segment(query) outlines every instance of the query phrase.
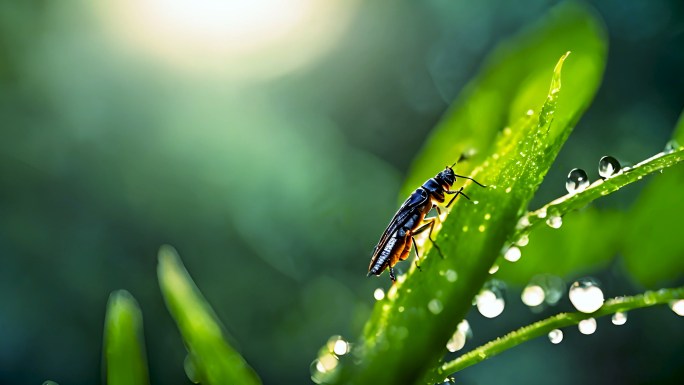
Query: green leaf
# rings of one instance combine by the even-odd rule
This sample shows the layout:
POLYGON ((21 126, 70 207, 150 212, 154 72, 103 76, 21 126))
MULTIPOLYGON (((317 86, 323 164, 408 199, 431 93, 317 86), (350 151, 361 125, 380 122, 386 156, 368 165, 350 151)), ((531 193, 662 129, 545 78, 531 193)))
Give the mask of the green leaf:
MULTIPOLYGON (((358 384, 399 383, 434 383, 438 378, 437 370, 439 361, 446 351, 445 345, 458 323, 470 309, 472 299, 488 277, 488 271, 513 231, 519 215, 523 212, 578 118, 589 102, 595 90, 578 92, 580 96, 567 93, 561 86, 561 70, 568 53, 558 61, 553 73, 547 66, 547 80, 552 73, 551 86, 544 91, 521 82, 515 95, 525 95, 525 100, 534 101, 518 112, 533 110, 538 113, 524 113, 499 135, 484 163, 474 170, 473 176, 491 187, 484 189, 468 183, 466 191, 473 201, 457 200, 437 237, 440 248, 447 257, 443 259, 432 249, 421 262, 422 271, 413 268, 390 289, 385 299, 378 302, 353 353, 355 361, 342 359, 332 383, 344 383, 352 380, 358 384)), ((579 78, 565 77, 564 84, 598 84, 603 66, 604 52, 601 34, 595 33, 584 37, 602 49, 581 56, 581 65, 575 64, 571 73, 579 78)), ((583 31, 587 24, 596 25, 588 14, 575 6, 557 9, 531 36, 548 38, 547 45, 556 41, 556 23, 567 23, 564 13, 573 20, 578 30, 583 31)), ((517 61, 530 59, 517 55, 517 61)), ((433 169, 433 174, 442 167, 433 169)))
POLYGON ((478 154, 472 158, 472 162, 464 162, 458 166, 458 174, 467 175, 477 163, 491 154, 497 135, 503 128, 543 102, 548 88, 548 71, 565 51, 573 51, 573 57, 564 67, 564 74, 569 79, 582 79, 565 83, 564 102, 559 108, 558 119, 569 120, 560 124, 574 124, 592 100, 602 77, 606 53, 606 35, 603 25, 585 5, 569 2, 556 7, 542 20, 516 36, 498 46, 486 59, 479 74, 468 84, 435 129, 414 162, 410 173, 401 191, 400 197, 404 197, 445 166, 457 160, 461 154, 474 150, 478 154))
POLYGON ((142 314, 137 303, 130 293, 124 290, 111 293, 107 306, 107 312, 105 317, 103 358, 107 385, 144 385, 149 384, 149 380, 143 335, 142 314))
MULTIPOLYGON (((633 206, 625 216, 625 221, 630 221, 623 236, 623 244, 621 249, 628 269, 633 277, 647 287, 658 287, 662 282, 681 278, 684 271, 684 242, 682 242, 680 225, 684 216, 684 201, 681 197, 681 190, 684 185, 684 164, 679 164, 654 177, 642 192, 633 206)), ((674 131, 672 144, 676 147, 684 141, 684 111, 674 131)), ((682 152, 684 148, 680 148, 669 155, 672 156, 682 152)))
POLYGON ((177 325, 189 352, 189 357, 185 364, 186 371, 193 381, 211 385, 234 384, 261 384, 260 380, 254 371, 224 338, 224 332, 219 320, 194 283, 182 263, 176 251, 170 246, 161 246, 159 253, 158 276, 160 287, 168 309, 177 325))

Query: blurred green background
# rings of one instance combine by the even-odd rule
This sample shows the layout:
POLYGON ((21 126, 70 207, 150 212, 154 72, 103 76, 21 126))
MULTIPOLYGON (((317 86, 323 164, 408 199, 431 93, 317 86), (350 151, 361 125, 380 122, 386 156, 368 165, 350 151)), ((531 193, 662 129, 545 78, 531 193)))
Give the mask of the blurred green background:
MULTIPOLYGON (((371 309, 374 288, 389 286, 389 277, 365 278, 371 250, 397 206, 398 190, 411 162, 435 124, 495 44, 540 17, 558 1, 469 2, 446 0, 417 2, 280 0, 243 1, 124 0, 114 3, 22 1, 0 3, 0 330, 0 383, 39 383, 49 378, 63 384, 91 384, 101 381, 101 351, 105 306, 110 292, 125 287, 142 307, 152 383, 188 384, 182 365, 186 350, 160 295, 155 272, 157 250, 162 243, 173 244, 241 352, 266 383, 308 383, 310 361, 332 333, 354 339, 371 309)), ((599 158, 608 154, 633 163, 662 150, 684 104, 684 4, 679 1, 608 1, 594 3, 609 32, 608 64, 601 89, 550 172, 533 207, 563 194, 566 172, 575 166, 594 171, 599 158)), ((655 308, 634 312, 625 326, 617 328, 600 319, 598 332, 588 337, 569 331, 561 346, 539 339, 458 374, 464 384, 517 383, 679 383, 683 375, 684 329, 669 309, 655 308)), ((466 349, 538 318, 519 301, 519 287, 510 286, 505 314, 490 321, 473 312, 469 317, 475 336, 466 349)), ((608 296, 640 291, 617 256, 609 267, 597 273, 608 296)), ((597 203, 598 208, 626 208, 643 186, 637 183, 597 203)))

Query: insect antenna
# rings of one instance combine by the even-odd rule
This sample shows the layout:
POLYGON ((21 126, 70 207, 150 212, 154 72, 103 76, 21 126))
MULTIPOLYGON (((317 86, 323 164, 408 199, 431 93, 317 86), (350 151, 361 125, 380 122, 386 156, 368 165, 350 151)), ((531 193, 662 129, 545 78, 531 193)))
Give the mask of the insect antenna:
POLYGON ((472 181, 478 185, 485 188, 488 186, 482 184, 478 182, 472 178, 469 177, 456 174, 454 175, 457 177, 467 179, 472 181))

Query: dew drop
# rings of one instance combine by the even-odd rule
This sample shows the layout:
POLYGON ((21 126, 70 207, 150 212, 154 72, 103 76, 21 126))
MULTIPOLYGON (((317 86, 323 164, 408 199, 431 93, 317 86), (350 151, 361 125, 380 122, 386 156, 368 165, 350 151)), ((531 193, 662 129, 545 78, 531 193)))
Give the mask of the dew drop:
POLYGON ((672 311, 676 314, 680 316, 684 316, 684 299, 679 299, 681 300, 670 301, 669 305, 672 311))
POLYGON ((443 305, 441 301, 437 299, 434 299, 430 300, 427 306, 429 311, 435 315, 440 314, 443 310, 443 305))
POLYGON ((546 223, 549 227, 556 229, 560 228, 562 225, 562 217, 553 215, 547 218, 546 223))
POLYGON ((534 115, 534 111, 533 109, 529 109, 528 111, 527 109, 526 115, 530 116, 534 115))
POLYGON ((375 290, 373 295, 375 299, 379 301, 380 300, 384 299, 385 295, 384 289, 380 288, 375 289, 375 290))
POLYGON ((499 270, 499 266, 495 264, 489 269, 489 274, 494 274, 499 270))
POLYGON ((613 314, 611 318, 611 322, 615 325, 623 325, 626 323, 627 319, 627 314, 624 312, 617 312, 613 314))
POLYGON ((513 190, 512 189, 510 186, 505 189, 505 193, 509 193, 513 190))
POLYGON ((463 348, 468 338, 472 337, 472 331, 469 324, 467 320, 462 320, 458 325, 456 330, 452 336, 447 343, 446 348, 451 352, 455 352, 463 348))
POLYGON ((523 215, 525 216, 520 217, 516 225, 516 229, 522 229, 526 228, 530 226, 530 223, 528 215, 523 215))
POLYGON ((469 229, 467 225, 465 226, 463 226, 462 230, 463 232, 467 232, 468 230, 469 229))
POLYGON ((486 318, 494 318, 501 314, 505 307, 505 301, 503 297, 504 284, 497 280, 493 280, 488 282, 475 298, 475 303, 479 312, 486 318))
POLYGON ((677 150, 681 147, 677 141, 673 139, 667 142, 665 147, 664 150, 665 153, 669 153, 673 152, 677 150))
POLYGON ((540 286, 535 284, 531 284, 526 286, 523 290, 521 294, 521 299, 524 304, 528 306, 533 307, 541 305, 545 299, 545 293, 544 289, 540 286))
POLYGON ((198 371, 194 361, 189 353, 185 358, 183 365, 185 373, 188 378, 192 383, 196 384, 200 383, 200 380, 198 371))
POLYGON ((329 352, 333 353, 338 356, 342 356, 350 351, 350 344, 346 341, 339 335, 335 335, 330 337, 326 345, 329 352))
POLYGON ((571 286, 569 292, 569 298, 574 307, 579 311, 585 313, 592 313, 600 308, 604 302, 604 295, 597 282, 592 279, 585 278, 574 282, 571 286))
POLYGON ((446 271, 445 276, 448 282, 456 282, 458 275, 456 271, 450 269, 446 271))
POLYGON ((603 156, 599 161, 598 172, 601 177, 605 179, 610 177, 619 172, 621 166, 618 160, 611 156, 603 156))
POLYGON ((511 246, 505 251, 504 256, 505 259, 511 262, 515 262, 519 260, 521 257, 521 251, 518 247, 514 246, 511 246))
POLYGON ((523 235, 519 236, 521 237, 514 243, 518 246, 524 247, 524 246, 528 245, 529 241, 529 235, 525 234, 523 235))
POLYGON ((311 378, 313 382, 318 384, 326 382, 330 379, 328 373, 332 371, 337 367, 338 363, 338 357, 331 353, 327 353, 320 355, 317 359, 313 361, 310 368, 311 374, 311 378))
POLYGON ((484 215, 484 220, 489 220, 491 219, 491 215, 492 214, 488 213, 484 215))
POLYGON ((551 343, 555 344, 559 344, 563 339, 563 334, 562 330, 558 329, 554 329, 548 333, 548 337, 551 343))
POLYGON ((505 127, 503 130, 503 134, 506 136, 510 135, 512 132, 511 128, 509 127, 505 127))
POLYGON ((585 189, 589 186, 590 182, 586 173, 583 169, 575 168, 570 171, 567 177, 566 184, 566 188, 569 194, 573 194, 581 191, 585 189))
POLYGON ((596 331, 597 327, 597 323, 595 319, 593 318, 588 318, 590 319, 586 319, 579 322, 578 327, 580 333, 587 335, 593 334, 596 331))
POLYGON ((486 228, 484 225, 480 225, 478 228, 479 233, 480 232, 484 232, 486 228))
POLYGON ((479 201, 475 200, 476 201, 472 201, 474 202, 472 203, 476 205, 479 204, 479 201))
POLYGON ((399 312, 401 313, 404 312, 405 308, 404 306, 399 306, 398 311, 399 312))
POLYGON ((547 214, 547 212, 546 208, 542 208, 538 210, 537 214, 538 218, 542 219, 546 218, 547 214))

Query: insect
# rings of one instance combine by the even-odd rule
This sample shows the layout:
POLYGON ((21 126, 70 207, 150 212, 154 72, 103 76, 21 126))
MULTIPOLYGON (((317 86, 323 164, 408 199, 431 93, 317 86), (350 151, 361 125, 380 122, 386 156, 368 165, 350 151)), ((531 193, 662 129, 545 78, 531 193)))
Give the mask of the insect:
POLYGON ((373 275, 379 276, 385 269, 389 269, 390 280, 397 281, 393 268, 398 261, 408 259, 412 245, 418 258, 419 258, 414 236, 428 230, 428 237, 441 255, 441 251, 431 236, 433 228, 441 213, 439 204, 444 203, 446 199, 445 194, 455 194, 445 207, 449 207, 458 195, 462 195, 466 198, 471 199, 462 191, 463 187, 452 192, 451 187, 455 182, 457 177, 470 180, 482 187, 487 187, 471 178, 455 174, 453 170, 455 164, 448 166, 434 177, 429 179, 413 192, 401 206, 390 222, 374 249, 369 268, 368 276, 373 275), (425 216, 434 208, 437 212, 437 216, 425 219, 425 216))

